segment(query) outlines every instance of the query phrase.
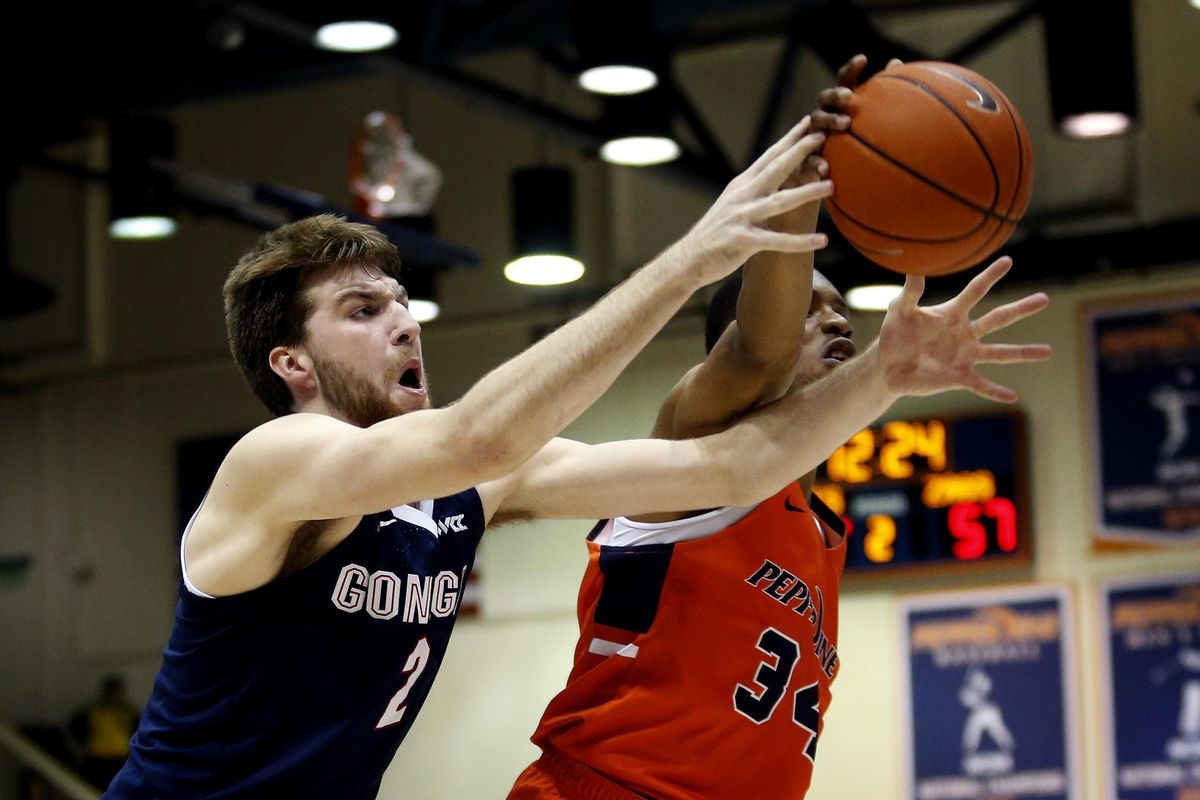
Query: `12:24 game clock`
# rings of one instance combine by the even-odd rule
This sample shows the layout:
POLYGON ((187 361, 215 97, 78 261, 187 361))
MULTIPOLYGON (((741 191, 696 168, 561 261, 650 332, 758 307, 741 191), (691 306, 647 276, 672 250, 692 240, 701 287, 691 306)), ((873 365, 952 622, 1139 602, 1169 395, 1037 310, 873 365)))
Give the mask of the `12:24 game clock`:
POLYGON ((1018 411, 1000 414, 891 420, 861 431, 832 455, 819 470, 813 491, 847 522, 848 534, 846 573, 894 574, 916 570, 960 569, 963 564, 1011 566, 1029 559, 1026 501, 1024 418, 1018 411))

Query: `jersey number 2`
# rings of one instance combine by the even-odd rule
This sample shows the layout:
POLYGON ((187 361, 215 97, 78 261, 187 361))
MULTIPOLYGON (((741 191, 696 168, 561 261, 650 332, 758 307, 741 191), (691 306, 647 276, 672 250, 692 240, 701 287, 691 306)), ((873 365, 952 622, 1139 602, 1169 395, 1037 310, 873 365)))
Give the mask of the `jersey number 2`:
MULTIPOLYGON (((774 663, 762 660, 754 677, 755 688, 737 684, 733 694, 734 710, 758 724, 762 724, 772 716, 785 694, 801 652, 797 642, 772 627, 763 631, 756 646, 759 651, 773 657, 774 663)), ((792 712, 793 723, 812 734, 803 753, 814 764, 820 716, 818 683, 813 683, 795 690, 792 712)))
POLYGON ((406 699, 412 687, 418 679, 428 663, 431 649, 427 639, 423 637, 418 642, 406 660, 404 668, 405 682, 391 699, 386 710, 376 725, 377 730, 400 722, 407 708, 406 699))

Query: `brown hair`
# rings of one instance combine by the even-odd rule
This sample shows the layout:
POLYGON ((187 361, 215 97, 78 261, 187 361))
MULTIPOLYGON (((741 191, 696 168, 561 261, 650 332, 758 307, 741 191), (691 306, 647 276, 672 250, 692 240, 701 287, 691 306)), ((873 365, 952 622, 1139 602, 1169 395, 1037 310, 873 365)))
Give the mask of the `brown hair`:
POLYGON ((400 281, 400 259, 397 250, 379 230, 368 225, 349 222, 332 214, 324 214, 285 224, 267 233, 240 259, 225 281, 223 291, 227 336, 233 357, 252 390, 275 416, 292 413, 294 400, 286 383, 270 367, 267 356, 275 346, 293 347, 304 343, 311 302, 305 290, 309 276, 317 272, 352 265, 379 271, 400 281))

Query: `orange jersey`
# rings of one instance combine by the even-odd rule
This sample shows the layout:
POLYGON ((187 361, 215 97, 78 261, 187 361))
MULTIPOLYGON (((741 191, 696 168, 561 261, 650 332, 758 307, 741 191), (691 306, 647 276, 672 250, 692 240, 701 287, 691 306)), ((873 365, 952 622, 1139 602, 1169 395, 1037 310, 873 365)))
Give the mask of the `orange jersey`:
POLYGON ((589 538, 589 562, 581 587, 578 610, 581 633, 567 685, 550 703, 532 740, 545 750, 556 750, 638 794, 658 800, 702 798, 802 798, 809 786, 823 717, 831 702, 830 685, 837 671, 837 597, 845 556, 844 539, 828 548, 821 523, 841 533, 841 520, 815 498, 811 509, 799 484, 792 484, 731 525, 704 538, 667 544, 613 547, 596 544, 602 525, 589 538))

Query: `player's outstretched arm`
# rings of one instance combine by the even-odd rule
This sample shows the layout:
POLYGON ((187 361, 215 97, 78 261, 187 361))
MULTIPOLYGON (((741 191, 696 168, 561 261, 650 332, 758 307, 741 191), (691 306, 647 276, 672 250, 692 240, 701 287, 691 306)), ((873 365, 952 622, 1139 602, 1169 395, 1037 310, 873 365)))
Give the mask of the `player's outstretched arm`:
MULTIPOLYGON (((690 370, 672 390, 661 409, 651 435, 661 438, 691 438, 718 432, 747 411, 786 392, 803 339, 812 283, 813 253, 790 254, 766 251, 753 255, 744 268, 735 322, 724 332, 704 361, 690 370)), ((868 61, 858 54, 836 72, 836 85, 818 93, 818 107, 806 119, 811 132, 847 130, 851 122, 847 112, 853 98, 853 91, 868 61)), ((774 230, 801 233, 815 231, 820 205, 814 203, 801 206, 768 222, 774 230)), ((830 165, 815 151, 802 163, 802 168, 787 179, 784 186, 799 186, 827 178, 830 165)))
POLYGON ((1035 293, 971 319, 971 311, 1012 265, 1003 257, 976 276, 961 294, 940 306, 918 306, 924 280, 910 277, 904 293, 891 305, 879 338, 862 354, 813 385, 797 389, 751 413, 721 433, 697 439, 676 441, 650 440, 615 442, 592 446, 557 439, 509 478, 486 487, 492 508, 499 508, 499 517, 603 518, 666 509, 684 510, 756 503, 816 467, 846 440, 873 421, 901 396, 965 389, 998 402, 1015 402, 1016 392, 978 374, 979 364, 1016 364, 1045 360, 1052 354, 1049 346, 984 343, 982 339, 1044 309, 1049 301, 1044 293, 1035 293))
MULTIPOLYGON (((742 414, 760 404, 780 397, 790 382, 792 369, 803 341, 812 287, 813 252, 786 253, 777 251, 761 251, 750 258, 743 269, 735 319, 721 335, 703 362, 690 370, 667 396, 651 434, 660 438, 692 438, 721 430, 742 414)), ((820 203, 814 200, 767 221, 771 230, 800 235, 815 232, 820 203)), ((812 143, 812 150, 799 169, 785 179, 783 187, 792 188, 817 183, 828 175, 828 166, 817 150, 824 136, 805 138, 812 143)), ((801 124, 806 130, 811 124, 807 117, 801 124)))
POLYGON ((334 519, 378 511, 426 497, 442 496, 502 475, 520 465, 592 403, 698 287, 728 275, 749 256, 766 249, 800 253, 825 245, 824 237, 772 231, 766 221, 828 195, 828 185, 814 183, 791 189, 779 188, 819 143, 799 124, 729 184, 714 204, 686 235, 577 318, 482 378, 463 398, 448 408, 408 414, 362 429, 317 415, 300 414, 275 420, 247 436, 231 456, 226 484, 236 496, 237 505, 271 524, 317 519, 334 519))

